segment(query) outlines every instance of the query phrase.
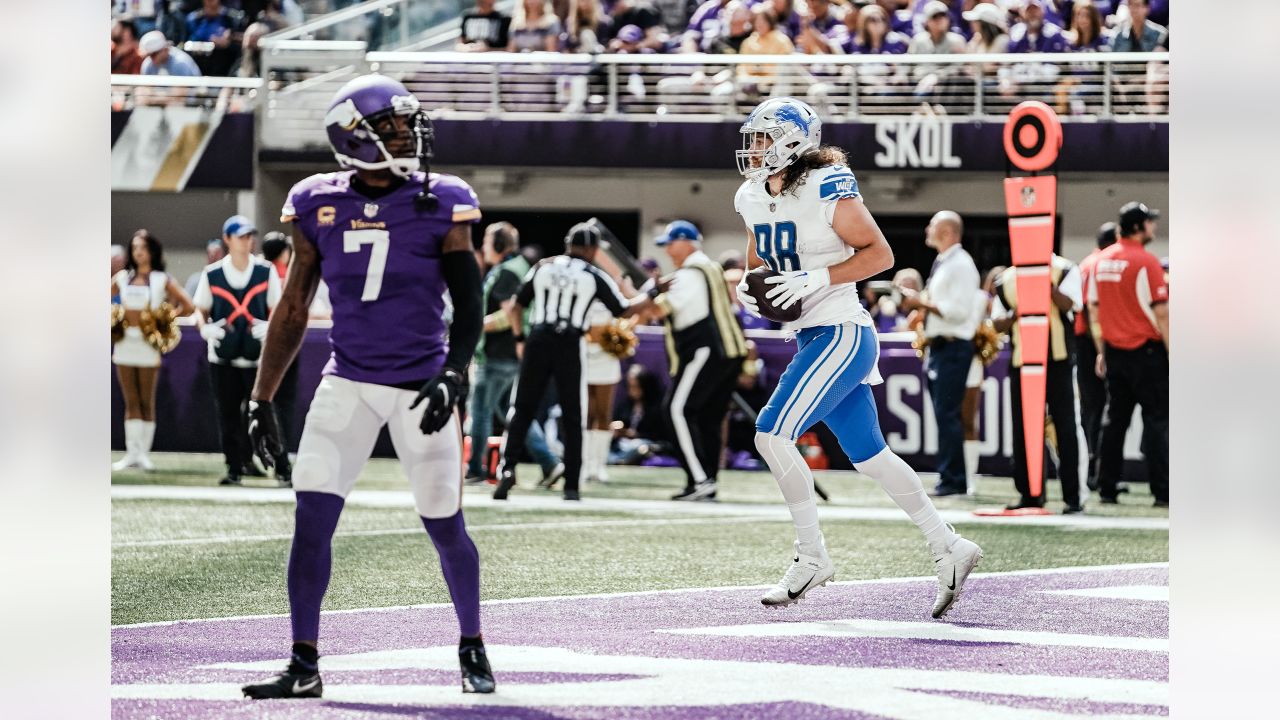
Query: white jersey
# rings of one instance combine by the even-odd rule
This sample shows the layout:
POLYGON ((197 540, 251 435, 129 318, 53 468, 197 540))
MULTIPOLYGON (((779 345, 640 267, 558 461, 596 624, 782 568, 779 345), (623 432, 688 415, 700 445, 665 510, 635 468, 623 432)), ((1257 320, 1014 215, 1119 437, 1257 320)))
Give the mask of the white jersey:
MULTIPOLYGON (((856 180, 851 170, 841 164, 811 170, 798 188, 775 197, 768 193, 765 182, 745 181, 735 195, 734 206, 754 236, 756 254, 776 271, 811 270, 826 268, 844 261, 855 253, 833 230, 832 223, 837 202, 846 198, 860 198, 856 180)), ((867 326, 874 326, 869 313, 862 307, 855 282, 830 286, 803 299, 801 317, 785 326, 789 330, 850 322, 867 326)))

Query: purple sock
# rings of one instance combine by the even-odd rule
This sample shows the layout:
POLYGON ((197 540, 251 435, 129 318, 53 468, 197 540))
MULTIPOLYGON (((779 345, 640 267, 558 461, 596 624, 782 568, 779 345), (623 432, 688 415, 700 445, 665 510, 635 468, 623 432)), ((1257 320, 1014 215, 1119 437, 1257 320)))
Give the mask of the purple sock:
POLYGON ((331 565, 331 541, 344 504, 344 498, 330 493, 300 491, 296 493, 295 530, 287 572, 287 582, 294 642, 318 640, 321 604, 330 579, 331 565))
POLYGON ((458 618, 461 637, 476 637, 480 635, 480 568, 478 551, 466 531, 462 511, 460 510, 454 515, 447 518, 434 519, 422 518, 425 527, 439 555, 443 573, 458 618))

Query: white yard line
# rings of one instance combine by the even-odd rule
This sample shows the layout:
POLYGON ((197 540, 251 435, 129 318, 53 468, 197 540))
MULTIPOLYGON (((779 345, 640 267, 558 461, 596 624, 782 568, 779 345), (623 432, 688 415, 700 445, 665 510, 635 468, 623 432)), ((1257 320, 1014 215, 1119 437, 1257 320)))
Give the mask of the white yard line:
MULTIPOLYGON (((596 512, 600 511, 677 514, 704 517, 747 516, 771 519, 790 519, 784 503, 769 504, 678 502, 654 500, 587 498, 580 503, 566 503, 556 494, 518 496, 506 501, 496 501, 484 494, 469 493, 464 496, 464 506, 470 508, 493 508, 514 511, 551 509, 567 512, 596 512)), ((293 503, 295 492, 286 488, 235 488, 147 485, 112 485, 112 499, 193 500, 240 503, 293 503)), ((1087 515, 1049 515, 1016 517, 979 517, 966 510, 947 509, 938 511, 944 520, 952 523, 1058 527, 1076 529, 1114 529, 1169 530, 1169 520, 1165 517, 1106 517, 1087 515)), ((896 508, 858 507, 838 505, 825 505, 820 508, 820 517, 825 520, 903 521, 903 512, 896 508)), ((372 490, 356 490, 347 498, 346 504, 366 507, 413 508, 413 500, 410 491, 372 490)))
MULTIPOLYGON (((604 599, 637 596, 719 591, 764 589, 773 585, 751 585, 747 586, 728 586, 649 590, 562 596, 547 596, 483 601, 481 605, 497 605, 554 602, 563 602, 567 597, 575 600, 604 599)), ((970 579, 1036 575, 1051 575, 1106 571, 1169 568, 1169 562, 1066 567, 971 574, 970 579)), ((288 618, 287 614, 250 615, 113 625, 112 629, 122 629, 169 626, 190 623, 226 622, 279 618, 288 618)), ((387 612, 409 609, 452 608, 452 603, 431 603, 401 606, 350 609, 325 611, 323 615, 336 615, 356 613, 387 612)), ((909 582, 936 581, 936 576, 917 576, 913 577, 883 578, 832 582, 831 585, 846 585, 850 586, 888 584, 909 582)))
MULTIPOLYGON (((718 518, 662 518, 536 522, 480 524, 467 523, 468 531, 474 534, 482 534, 493 531, 503 531, 588 528, 599 527, 631 527, 653 525, 674 525, 746 523, 770 522, 770 520, 752 516, 742 517, 730 517, 718 518)), ((154 547, 252 542, 288 541, 292 539, 293 534, 281 534, 197 537, 191 538, 113 542, 112 548, 154 547)), ((424 529, 420 526, 415 528, 403 528, 368 530, 340 531, 335 533, 335 537, 367 537, 426 534, 424 529)))

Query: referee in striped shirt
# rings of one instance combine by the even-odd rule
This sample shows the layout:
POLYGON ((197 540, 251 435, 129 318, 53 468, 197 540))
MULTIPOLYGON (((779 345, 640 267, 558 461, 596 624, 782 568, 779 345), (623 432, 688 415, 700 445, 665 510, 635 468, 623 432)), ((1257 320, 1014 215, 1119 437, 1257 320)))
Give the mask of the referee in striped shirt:
POLYGON ((542 260, 529 272, 509 311, 513 335, 522 358, 511 414, 502 446, 502 460, 494 499, 504 500, 516 482, 515 469, 531 423, 549 383, 554 378, 562 410, 565 475, 564 500, 579 500, 579 481, 582 459, 582 437, 586 402, 584 333, 588 330, 587 309, 597 299, 617 317, 627 316, 653 306, 653 299, 665 288, 656 283, 645 293, 629 300, 622 295, 612 278, 592 264, 601 241, 600 231, 593 225, 581 223, 572 227, 565 239, 567 253, 542 260), (523 335, 524 309, 530 307, 528 336, 523 335))

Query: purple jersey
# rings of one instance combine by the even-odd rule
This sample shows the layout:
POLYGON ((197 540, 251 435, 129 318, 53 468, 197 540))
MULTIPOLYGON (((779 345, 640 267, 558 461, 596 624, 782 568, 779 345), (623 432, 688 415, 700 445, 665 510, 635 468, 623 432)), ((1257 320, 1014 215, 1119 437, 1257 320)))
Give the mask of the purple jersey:
POLYGON ((323 373, 359 382, 396 386, 425 381, 440 372, 447 350, 447 327, 444 320, 446 283, 441 270, 442 244, 455 223, 476 223, 481 216, 475 192, 458 177, 435 173, 430 174, 429 189, 440 200, 435 211, 418 210, 413 199, 423 190, 424 174, 419 171, 395 191, 376 199, 367 198, 350 186, 354 171, 313 175, 293 186, 282 212, 282 221, 294 221, 318 249, 321 277, 328 286, 333 322, 330 339, 333 354, 323 373))
POLYGON ((1010 31, 1010 38, 1008 52, 1013 53, 1028 53, 1043 52, 1048 53, 1067 52, 1069 48, 1064 33, 1060 27, 1046 21, 1041 27, 1039 35, 1033 38, 1028 32, 1027 26, 1023 23, 1016 24, 1010 31))

